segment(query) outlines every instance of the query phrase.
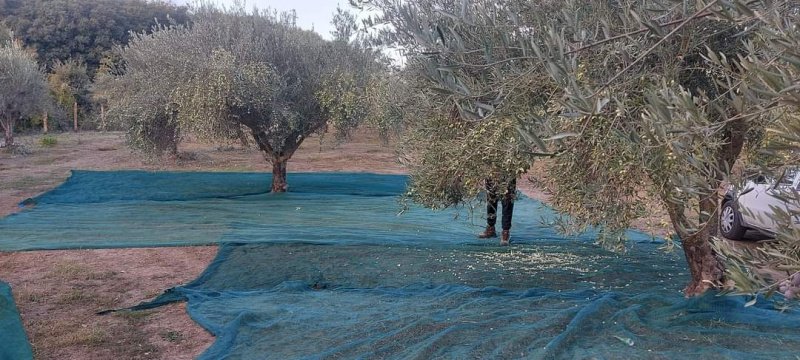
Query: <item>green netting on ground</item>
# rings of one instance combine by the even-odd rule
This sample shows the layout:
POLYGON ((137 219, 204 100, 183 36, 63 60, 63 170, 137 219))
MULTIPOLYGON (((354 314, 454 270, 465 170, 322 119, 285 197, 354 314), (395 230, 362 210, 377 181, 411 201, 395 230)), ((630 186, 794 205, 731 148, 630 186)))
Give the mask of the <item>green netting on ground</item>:
POLYGON ((0 251, 47 249, 137 247, 193 245, 216 243, 222 241, 282 242, 307 241, 335 243, 368 241, 384 243, 416 242, 432 233, 450 234, 442 241, 461 242, 472 239, 470 235, 474 228, 466 215, 454 221, 454 213, 433 213, 415 206, 398 218, 401 207, 396 196, 405 190, 405 176, 388 175, 333 173, 289 174, 290 193, 269 195, 270 175, 257 173, 208 173, 194 172, 160 173, 137 171, 96 172, 75 171, 62 186, 24 203, 27 209, 0 220, 0 251), (368 239, 359 235, 369 231, 368 239))
POLYGON ((0 360, 24 360, 33 358, 32 350, 28 342, 17 308, 13 299, 10 286, 7 283, 0 281, 0 360))
POLYGON ((518 232, 514 235, 531 240, 505 249, 474 242, 470 244, 404 245, 224 244, 215 260, 196 281, 169 291, 141 309, 188 299, 188 310, 193 319, 218 337, 201 359, 429 358, 640 359, 793 359, 800 351, 800 312, 779 312, 766 301, 745 309, 743 299, 710 295, 688 300, 683 298, 680 289, 689 280, 679 256, 665 255, 652 243, 638 243, 627 257, 601 250, 584 239, 537 238, 534 233, 518 232))
POLYGON ((201 357, 206 359, 367 358, 433 358, 696 359, 791 359, 800 353, 800 312, 780 312, 765 300, 745 309, 743 299, 710 295, 688 300, 679 292, 689 280, 682 257, 676 253, 664 254, 649 237, 631 231, 631 249, 627 255, 612 254, 594 245, 594 232, 570 237, 558 235, 547 223, 555 217, 552 211, 527 197, 517 201, 511 247, 500 248, 496 241, 478 241, 473 234, 483 225, 478 215, 473 225, 468 215, 413 208, 398 217, 398 195, 404 191, 405 176, 354 174, 290 174, 291 194, 266 194, 270 177, 259 174, 114 172, 110 173, 77 172, 61 187, 30 202, 34 207, 0 221, 0 249, 143 246, 224 243, 216 259, 196 281, 170 290, 143 308, 186 299, 190 315, 218 338, 201 357))

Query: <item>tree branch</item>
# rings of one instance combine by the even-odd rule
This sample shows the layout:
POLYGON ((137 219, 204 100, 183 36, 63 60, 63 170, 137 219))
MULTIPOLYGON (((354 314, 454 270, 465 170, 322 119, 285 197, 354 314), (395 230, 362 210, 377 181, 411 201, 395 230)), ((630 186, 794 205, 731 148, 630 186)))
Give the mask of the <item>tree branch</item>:
POLYGON ((700 10, 688 18, 684 20, 674 29, 649 48, 639 56, 630 64, 616 74, 601 87, 595 91, 595 93, 590 96, 592 98, 596 96, 601 92, 607 88, 621 76, 629 70, 635 65, 642 61, 645 57, 651 53, 668 39, 679 31, 687 24, 694 20, 698 19, 706 13, 706 11, 720 1, 718 0, 713 0, 700 10))
MULTIPOLYGON (((634 35, 649 31, 649 28, 641 28, 641 29, 618 35, 581 47, 580 48, 563 53, 563 55, 568 55, 586 50, 606 43, 614 41, 634 35)), ((681 19, 669 22, 663 24, 659 24, 660 27, 665 27, 670 26, 681 23, 690 19, 681 19)), ((694 17, 694 19, 698 19, 706 17, 713 15, 713 13, 709 12, 708 13, 700 14, 694 17)))

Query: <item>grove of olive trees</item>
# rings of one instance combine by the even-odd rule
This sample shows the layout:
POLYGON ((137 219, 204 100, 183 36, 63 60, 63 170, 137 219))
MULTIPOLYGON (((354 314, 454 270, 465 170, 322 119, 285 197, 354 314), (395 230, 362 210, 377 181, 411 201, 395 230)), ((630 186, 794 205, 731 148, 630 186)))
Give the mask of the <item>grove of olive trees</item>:
POLYGON ((137 32, 148 31, 157 24, 168 24, 172 22, 183 24, 189 21, 188 8, 176 6, 167 1, 121 0, 0 0, 0 22, 10 28, 25 45, 35 50, 42 65, 48 68, 58 61, 65 62, 71 59, 86 64, 90 72, 96 70, 106 55, 114 46, 127 43, 130 31, 137 32))

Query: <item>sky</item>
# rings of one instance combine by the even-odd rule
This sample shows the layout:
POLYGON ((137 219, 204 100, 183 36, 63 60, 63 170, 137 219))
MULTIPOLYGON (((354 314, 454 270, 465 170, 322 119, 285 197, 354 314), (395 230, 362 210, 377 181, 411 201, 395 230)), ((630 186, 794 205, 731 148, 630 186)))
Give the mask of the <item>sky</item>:
MULTIPOLYGON (((250 9, 255 6, 261 9, 269 8, 281 11, 296 10, 298 25, 302 28, 311 30, 312 28, 326 39, 332 39, 331 32, 333 28, 330 22, 339 3, 343 9, 349 9, 358 16, 360 11, 350 7, 348 0, 244 0, 246 9, 250 9)), ((397 49, 385 49, 384 53, 388 55, 392 59, 396 65, 400 65, 404 63, 403 57, 397 49)), ((240 0, 207 0, 226 6, 230 6, 240 0)), ((195 2, 195 0, 170 0, 177 4, 190 4, 195 2)))
MULTIPOLYGON (((348 0, 245 0, 245 7, 249 9, 255 6, 260 9, 271 8, 280 11, 288 11, 294 9, 298 17, 298 25, 305 29, 313 29, 329 40, 331 37, 330 33, 333 29, 330 23, 338 3, 344 8, 349 8, 348 0)), ((219 4, 228 6, 233 5, 236 0, 212 0, 219 4)), ((174 3, 181 4, 193 3, 193 0, 172 0, 174 3)))

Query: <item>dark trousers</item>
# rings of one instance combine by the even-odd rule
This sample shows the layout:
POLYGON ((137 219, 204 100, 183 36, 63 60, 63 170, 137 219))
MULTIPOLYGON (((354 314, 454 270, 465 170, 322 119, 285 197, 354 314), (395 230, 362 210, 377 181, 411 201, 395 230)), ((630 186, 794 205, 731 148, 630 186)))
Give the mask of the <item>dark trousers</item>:
POLYGON ((492 181, 488 179, 486 181, 487 207, 487 224, 490 226, 495 226, 497 218, 497 206, 501 197, 502 199, 502 223, 501 221, 502 230, 509 230, 511 227, 511 222, 513 213, 514 201, 516 190, 516 179, 514 179, 508 184, 508 188, 501 194, 497 194, 500 192, 497 185, 492 181))

